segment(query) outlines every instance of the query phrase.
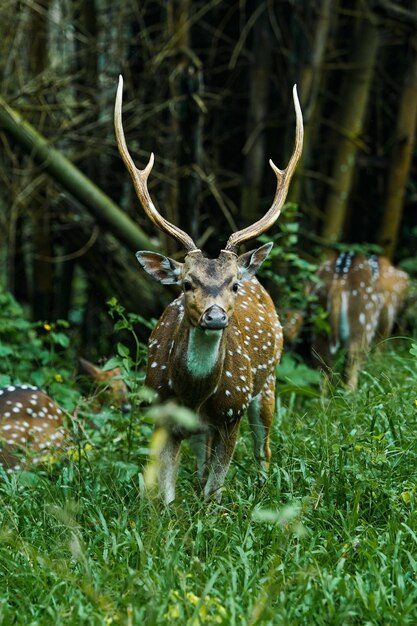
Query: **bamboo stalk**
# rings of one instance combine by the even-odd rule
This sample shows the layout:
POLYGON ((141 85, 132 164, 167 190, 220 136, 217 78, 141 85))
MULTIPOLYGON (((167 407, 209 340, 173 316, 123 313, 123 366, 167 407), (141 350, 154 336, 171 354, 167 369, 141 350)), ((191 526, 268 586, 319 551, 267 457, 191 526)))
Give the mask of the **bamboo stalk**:
POLYGON ((134 251, 141 249, 153 250, 157 249, 146 234, 101 190, 59 151, 50 146, 45 138, 15 110, 6 103, 4 99, 0 98, 0 128, 10 133, 13 137, 42 168, 46 171, 61 185, 86 207, 89 212, 93 214, 97 221, 134 251))

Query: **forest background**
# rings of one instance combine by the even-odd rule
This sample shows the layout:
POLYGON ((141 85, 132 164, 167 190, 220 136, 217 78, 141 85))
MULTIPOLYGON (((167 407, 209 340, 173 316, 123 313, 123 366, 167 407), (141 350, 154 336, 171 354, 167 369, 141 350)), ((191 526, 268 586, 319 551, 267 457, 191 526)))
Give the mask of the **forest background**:
MULTIPOLYGON (((294 136, 292 85, 297 83, 306 130, 303 158, 291 187, 288 207, 267 237, 279 245, 265 276, 279 310, 298 306, 304 271, 303 260, 316 263, 326 248, 337 246, 384 253, 415 275, 416 193, 414 142, 417 108, 417 5, 416 1, 316 0, 226 2, 189 0, 128 2, 60 0, 0 3, 0 142, 0 284, 14 295, 35 321, 69 320, 79 339, 79 349, 94 356, 112 352, 112 325, 105 302, 114 295, 122 305, 146 318, 157 317, 172 294, 146 278, 140 271, 133 254, 139 249, 156 249, 176 255, 179 251, 147 222, 116 148, 112 118, 118 74, 124 75, 124 121, 129 147, 138 166, 144 167, 152 150, 157 158, 148 186, 160 210, 193 237, 211 255, 216 256, 231 232, 254 221, 270 206, 275 190, 275 178, 268 163, 270 157, 282 168, 287 163, 294 136), (301 277, 298 286, 291 278, 294 273, 301 277)), ((149 330, 144 325, 137 331, 144 340, 149 330)))
POLYGON ((145 406, 150 397, 143 385, 147 334, 173 293, 142 273, 133 254, 140 249, 154 249, 181 258, 182 253, 146 220, 116 147, 112 117, 119 73, 124 77, 123 121, 130 151, 138 166, 144 167, 152 150, 157 157, 148 185, 159 210, 193 237, 211 255, 216 256, 232 231, 258 219, 272 203, 276 182, 268 160, 284 168, 292 150, 295 123, 291 89, 296 82, 304 115, 305 137, 303 157, 290 188, 287 206, 264 240, 276 243, 261 276, 273 296, 279 313, 306 306, 305 282, 329 247, 384 253, 416 278, 416 159, 414 143, 417 108, 417 0, 204 0, 118 0, 1 0, 0 7, 0 384, 31 383, 44 388, 66 412, 72 446, 61 455, 49 450, 41 466, 8 473, 0 468, 0 625, 44 626, 175 625, 271 626, 278 623, 296 626, 416 625, 417 621, 417 345, 412 336, 417 316, 411 310, 411 329, 368 357, 355 394, 343 386, 336 366, 333 377, 321 376, 287 350, 277 371, 278 391, 271 437, 272 461, 268 479, 260 485, 245 419, 220 506, 202 501, 191 452, 184 444, 175 504, 165 509, 155 494, 154 418, 191 419, 183 407, 145 406), (92 386, 80 374, 78 356, 121 366, 132 409, 126 414, 99 385, 92 386))

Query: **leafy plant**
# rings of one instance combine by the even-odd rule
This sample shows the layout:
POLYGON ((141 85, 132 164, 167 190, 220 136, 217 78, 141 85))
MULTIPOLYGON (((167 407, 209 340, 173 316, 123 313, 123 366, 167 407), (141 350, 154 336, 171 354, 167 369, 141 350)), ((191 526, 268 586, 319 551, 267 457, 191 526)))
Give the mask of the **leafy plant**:
POLYGON ((111 624, 222 624, 226 625, 313 624, 415 624, 417 599, 415 546, 417 533, 416 499, 417 487, 416 401, 417 377, 415 348, 395 351, 370 359, 356 395, 332 386, 327 395, 283 396, 272 432, 272 467, 267 481, 258 485, 248 426, 244 423, 221 505, 203 502, 188 449, 179 473, 177 502, 168 510, 148 496, 144 475, 152 424, 136 416, 132 458, 126 458, 121 429, 118 443, 99 430, 93 435, 94 451, 81 461, 69 460, 52 479, 45 473, 37 472, 35 481, 23 480, 23 475, 4 475, 0 487, 0 572, 7 583, 0 598, 0 617, 4 624, 76 626, 111 624))
MULTIPOLYGON (((327 394, 309 391, 312 373, 298 358, 288 357, 282 368, 276 418, 271 432, 272 466, 267 480, 259 484, 248 425, 243 422, 235 457, 227 480, 222 504, 203 502, 190 451, 184 446, 185 461, 179 470, 178 499, 169 509, 148 496, 156 466, 148 461, 158 444, 152 436, 154 419, 172 419, 193 426, 193 416, 179 407, 154 405, 154 417, 140 408, 146 398, 142 382, 146 348, 134 337, 134 350, 121 342, 107 367, 120 366, 134 403, 130 416, 108 405, 95 413, 87 400, 78 403, 78 415, 85 428, 72 454, 53 469, 0 475, 0 576, 4 583, 0 599, 0 624, 55 626, 201 624, 230 626, 284 624, 301 625, 416 624, 417 462, 417 342, 392 343, 383 355, 376 354, 368 360, 356 394, 328 382, 327 394)), ((38 365, 45 350, 45 373, 72 360, 72 349, 60 335, 68 336, 66 327, 28 323, 11 298, 2 325, 10 330, 9 343, 1 343, 10 372, 28 373, 29 363, 38 365), (18 348, 30 340, 34 341, 21 366, 11 344, 12 334, 18 348)), ((130 315, 116 302, 111 303, 118 330, 132 334, 141 319, 130 315)), ((74 379, 60 383, 65 388, 74 379)))
POLYGON ((45 322, 30 322, 26 318, 23 310, 10 293, 0 290, 0 386, 12 383, 30 383, 48 391, 66 407, 73 406, 78 394, 71 389, 71 383, 73 376, 73 369, 72 365, 75 361, 75 356, 71 351, 69 332, 69 324, 63 320, 59 320, 53 323, 45 322))
POLYGON ((135 352, 132 356, 128 347, 120 343, 118 344, 117 355, 116 359, 107 364, 108 369, 119 365, 127 371, 137 370, 139 367, 143 366, 146 361, 147 353, 147 346, 139 340, 135 329, 137 325, 142 325, 149 330, 152 330, 155 324, 155 320, 149 321, 139 314, 127 312, 114 296, 107 302, 110 316, 115 320, 114 329, 118 333, 127 332, 134 343, 135 348, 135 352))
POLYGON ((273 241, 274 245, 267 260, 259 272, 260 276, 266 278, 272 286, 272 290, 280 295, 277 305, 278 310, 298 309, 305 312, 315 300, 310 289, 306 289, 307 285, 316 282, 315 273, 317 269, 317 265, 303 258, 300 253, 299 242, 298 206, 292 203, 286 203, 284 211, 286 219, 279 222, 279 230, 275 235, 265 234, 258 239, 263 242, 273 241))

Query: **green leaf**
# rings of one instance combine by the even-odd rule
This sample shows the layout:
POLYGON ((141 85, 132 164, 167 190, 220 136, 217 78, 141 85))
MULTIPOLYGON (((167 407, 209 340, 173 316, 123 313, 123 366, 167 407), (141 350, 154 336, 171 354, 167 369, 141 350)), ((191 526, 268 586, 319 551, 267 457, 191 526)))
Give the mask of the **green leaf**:
POLYGON ((112 357, 103 365, 102 370, 104 371, 108 371, 121 366, 121 361, 119 357, 115 356, 116 357, 112 357))
POLYGON ((116 472, 118 479, 122 482, 129 482, 134 476, 138 474, 139 470, 138 464, 131 463, 120 461, 116 461, 113 466, 116 472))
POLYGON ((115 331, 127 330, 131 330, 131 326, 129 322, 125 319, 121 319, 116 322, 115 321, 114 327, 115 331))
POLYGON ((122 343, 118 343, 117 346, 117 353, 122 357, 129 357, 130 353, 129 348, 123 344, 122 343))
POLYGON ((279 510, 267 508, 255 508, 252 514, 252 518, 257 521, 275 523, 283 526, 292 522, 300 515, 301 509, 300 503, 293 503, 283 507, 279 510))
POLYGON ((69 347, 70 341, 68 336, 63 333, 55 332, 51 332, 50 335, 51 338, 56 345, 59 345, 65 348, 69 347))
POLYGON ((0 387, 2 387, 7 386, 11 384, 11 379, 9 375, 4 374, 0 374, 0 387))
POLYGON ((417 357, 417 343, 413 343, 409 351, 411 355, 417 357))
POLYGON ((12 355, 14 351, 10 346, 2 345, 0 345, 0 357, 4 357, 12 355))

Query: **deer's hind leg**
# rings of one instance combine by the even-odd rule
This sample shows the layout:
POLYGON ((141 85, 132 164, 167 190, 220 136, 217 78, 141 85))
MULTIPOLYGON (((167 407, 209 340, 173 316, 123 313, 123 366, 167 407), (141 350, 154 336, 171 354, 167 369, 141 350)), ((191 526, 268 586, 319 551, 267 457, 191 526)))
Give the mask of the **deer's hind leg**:
POLYGON ((268 471, 270 463, 271 455, 269 440, 269 435, 275 411, 275 376, 272 372, 267 380, 263 389, 252 401, 248 408, 248 417, 254 448, 255 457, 264 471, 268 471))

